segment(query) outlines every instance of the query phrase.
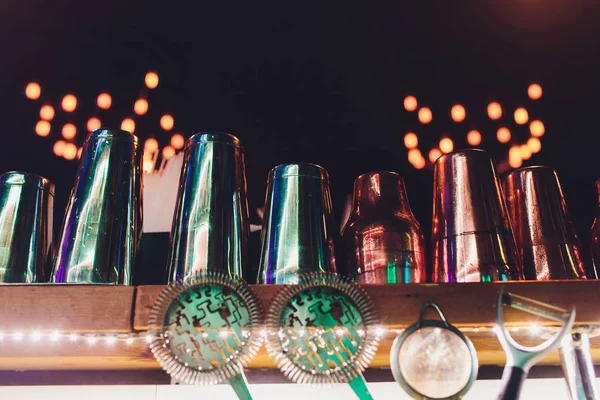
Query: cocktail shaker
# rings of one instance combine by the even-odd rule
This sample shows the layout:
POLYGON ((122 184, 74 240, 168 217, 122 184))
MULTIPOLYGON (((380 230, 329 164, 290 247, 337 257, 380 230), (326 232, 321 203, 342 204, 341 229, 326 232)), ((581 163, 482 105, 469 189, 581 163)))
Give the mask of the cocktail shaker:
POLYGON ((597 180, 595 184, 597 192, 597 202, 596 216, 593 223, 591 230, 590 239, 590 244, 592 259, 592 268, 590 268, 588 272, 588 276, 593 279, 600 279, 600 180, 597 180))
POLYGON ((48 179, 37 175, 23 172, 8 172, 0 175, 0 283, 44 283, 49 280, 51 271, 52 253, 54 186, 48 179))
POLYGON ((526 279, 536 280, 585 279, 586 273, 582 259, 581 245, 568 211, 557 174, 552 168, 536 166, 514 170, 505 177, 504 188, 509 214, 526 279))
POLYGON ((479 282, 502 281, 523 278, 521 266, 516 252, 514 240, 494 162, 485 151, 472 149, 454 152, 442 156, 434 163, 434 198, 432 231, 433 239, 433 282, 479 282))
POLYGON ((427 278, 424 237, 419 224, 411 211, 403 179, 398 173, 384 171, 364 174, 355 179, 354 185, 352 210, 342 233, 346 255, 346 274, 358 283, 366 284, 425 283, 427 278))
POLYGON ((335 227, 333 222, 328 173, 318 165, 302 163, 304 164, 286 164, 280 165, 271 170, 268 177, 265 210, 262 232, 262 244, 258 278, 258 284, 296 284, 300 275, 309 272, 336 272, 334 246, 335 227))
POLYGON ((214 271, 224 273, 230 276, 241 276, 253 283, 253 275, 247 269, 247 242, 249 231, 247 193, 243 147, 237 137, 226 133, 198 133, 190 138, 185 147, 184 162, 179 187, 178 198, 171 236, 171 248, 168 264, 168 280, 172 282, 193 277, 198 274, 214 271))
POLYGON ((137 137, 123 130, 102 128, 92 132, 85 140, 74 187, 71 193, 64 221, 53 272, 53 283, 132 284, 132 274, 142 233, 142 189, 140 173, 142 153, 137 137))

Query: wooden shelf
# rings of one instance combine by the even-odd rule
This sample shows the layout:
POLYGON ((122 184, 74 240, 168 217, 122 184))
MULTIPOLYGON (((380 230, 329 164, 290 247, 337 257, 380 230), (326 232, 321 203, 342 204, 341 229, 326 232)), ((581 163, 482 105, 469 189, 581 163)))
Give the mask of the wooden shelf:
MULTIPOLYGON (((94 285, 0 285, 0 327, 5 336, 0 343, 0 370, 74 369, 150 369, 159 368, 142 337, 129 344, 120 341, 114 344, 99 343, 93 346, 82 341, 71 343, 65 340, 55 343, 32 343, 27 337, 18 343, 7 335, 17 332, 29 333, 38 330, 48 333, 56 329, 61 332, 128 333, 144 332, 147 328, 149 312, 163 286, 147 286, 133 287, 94 285)), ((421 305, 427 300, 438 303, 450 323, 466 330, 478 352, 480 365, 504 365, 504 354, 495 336, 490 330, 496 323, 496 301, 501 285, 508 291, 566 308, 576 306, 578 324, 600 325, 600 281, 564 281, 559 282, 514 282, 506 283, 380 285, 364 286, 374 304, 383 325, 390 329, 383 339, 371 366, 377 368, 389 368, 389 351, 395 336, 394 330, 404 328, 417 321, 421 305), (479 332, 473 332, 468 328, 484 328, 479 332)), ((553 323, 512 309, 506 309, 504 314, 508 326, 549 325, 553 323)), ((266 311, 274 294, 282 287, 275 285, 252 285, 266 311)), ((252 368, 276 368, 263 347, 250 366, 252 368)), ((527 329, 512 333, 514 338, 524 344, 532 343, 532 336, 527 329)), ((592 340, 592 356, 600 364, 600 338, 592 340)), ((560 364, 556 352, 544 360, 543 364, 560 364)))

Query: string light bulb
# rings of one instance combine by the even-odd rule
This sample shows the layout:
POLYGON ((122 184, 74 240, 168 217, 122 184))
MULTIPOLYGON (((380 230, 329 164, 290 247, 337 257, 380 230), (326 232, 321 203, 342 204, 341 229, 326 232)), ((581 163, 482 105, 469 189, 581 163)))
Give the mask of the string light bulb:
POLYGON ((515 145, 513 145, 509 150, 509 164, 511 168, 520 168, 522 164, 522 161, 521 154, 519 146, 515 145))
POLYGON ((89 119, 87 123, 87 128, 89 132, 93 132, 93 131, 101 128, 101 122, 98 118, 94 117, 93 117, 89 119))
POLYGON ((152 160, 145 159, 143 162, 142 168, 143 172, 147 173, 151 173, 154 169, 154 164, 152 160))
POLYGON ((50 134, 51 126, 49 122, 45 120, 41 120, 37 122, 35 129, 36 134, 41 137, 45 137, 49 135, 50 134))
POLYGON ((487 107, 487 111, 489 118, 493 120, 497 120, 501 118, 502 116, 502 109, 499 103, 497 102, 490 102, 487 107))
POLYGON ((465 107, 459 104, 457 104, 451 107, 451 118, 452 118, 454 122, 463 122, 466 117, 466 112, 465 107))
POLYGON ((97 100, 97 104, 99 108, 106 110, 110 108, 112 104, 112 99, 109 93, 102 93, 98 95, 97 100))
POLYGON ((472 146, 477 146, 481 144, 482 137, 480 132, 476 130, 472 130, 468 132, 467 137, 467 142, 472 146))
POLYGON ((59 140, 54 144, 53 149, 53 151, 56 156, 62 157, 64 153, 65 144, 66 144, 63 140, 59 140))
POLYGON ((434 148, 429 151, 429 159, 431 163, 433 163, 440 157, 441 157, 443 153, 442 153, 440 149, 436 148, 434 148))
POLYGON ((532 137, 528 139, 527 144, 527 145, 533 154, 537 153, 541 150, 542 144, 541 146, 541 141, 536 137, 532 137))
POLYGON ((425 158, 421 156, 413 165, 416 169, 422 169, 426 166, 426 162, 425 158))
POLYGON ((536 83, 533 83, 529 85, 528 90, 528 96, 533 100, 537 100, 541 98, 542 96, 542 86, 536 83))
POLYGON ((432 120, 432 114, 431 110, 427 107, 423 107, 419 109, 418 113, 418 117, 419 121, 423 124, 427 124, 431 122, 432 120))
POLYGON ((532 152, 528 145, 526 144, 524 144, 519 146, 520 155, 523 160, 527 160, 531 158, 532 154, 532 152))
POLYGON ((62 131, 62 135, 65 139, 69 140, 73 139, 76 135, 76 127, 73 123, 68 123, 63 126, 62 131))
POLYGON ((155 152, 158 148, 158 144, 157 140, 153 138, 150 138, 146 140, 144 145, 144 149, 149 152, 155 152))
POLYGON ((172 136, 170 142, 172 147, 178 150, 182 149, 184 147, 185 141, 184 137, 180 134, 177 133, 172 136))
POLYGON ((147 100, 143 98, 139 98, 141 99, 136 100, 134 104, 134 112, 138 115, 144 115, 148 111, 149 105, 147 100))
POLYGON ((439 143, 439 147, 442 153, 446 154, 452 152, 454 148, 453 142, 450 138, 446 137, 441 139, 439 143))
POLYGON ((530 132, 533 137, 539 137, 543 136, 545 132, 545 128, 543 122, 538 120, 535 120, 530 123, 530 132))
POLYGON ((75 144, 71 143, 66 143, 63 152, 63 157, 67 160, 73 160, 76 158, 77 152, 77 147, 75 144))
POLYGON ((529 119, 529 117, 528 113, 526 109, 522 107, 515 109, 514 116, 514 118, 515 122, 519 125, 523 125, 527 123, 529 119))
POLYGON ((420 151, 418 149, 414 148, 408 151, 408 162, 414 166, 419 161, 422 156, 420 151))
POLYGON ((412 149, 417 147, 418 143, 418 138, 416 134, 412 132, 410 132, 404 135, 404 144, 407 149, 412 149))
POLYGON ((55 114, 54 108, 52 106, 48 105, 43 105, 40 109, 40 118, 43 120, 49 121, 53 119, 55 114))
POLYGON ((25 92, 26 97, 32 100, 36 100, 40 98, 41 92, 41 88, 39 84, 35 82, 31 82, 26 85, 25 92))
POLYGON ((76 109, 77 105, 77 99, 74 95, 70 94, 68 94, 63 97, 62 102, 62 107, 64 111, 68 112, 72 112, 76 109))
POLYGON ((166 114, 162 116, 160 120, 160 124, 161 128, 167 131, 169 131, 173 128, 174 124, 174 119, 171 115, 167 114, 166 114))
POLYGON ((162 155, 165 159, 169 160, 174 154, 175 156, 175 149, 171 146, 165 146, 162 151, 162 155))
POLYGON ((157 73, 153 71, 149 71, 145 76, 145 82, 146 86, 150 89, 153 89, 157 87, 159 83, 159 77, 157 73))
POLYGON ((497 140, 501 143, 508 143, 511 139, 511 134, 509 129, 505 127, 502 127, 497 130, 497 140))
POLYGON ((121 125, 121 129, 128 132, 133 134, 135 130, 135 122, 130 118, 126 118, 122 121, 121 125))
POLYGON ((418 106, 418 104, 417 99, 413 96, 406 96, 404 100, 404 106, 407 111, 412 112, 416 110, 418 106))

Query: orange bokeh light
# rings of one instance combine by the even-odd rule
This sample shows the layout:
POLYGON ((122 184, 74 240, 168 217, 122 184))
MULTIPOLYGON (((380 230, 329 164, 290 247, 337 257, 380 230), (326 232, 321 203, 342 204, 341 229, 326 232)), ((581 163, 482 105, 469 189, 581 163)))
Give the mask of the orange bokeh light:
POLYGON ((111 107, 112 103, 112 99, 109 93, 102 93, 98 96, 97 100, 97 104, 99 108, 104 109, 108 109, 111 107))
POLYGON ((439 147, 442 152, 442 153, 446 154, 452 152, 454 148, 453 141, 449 138, 445 137, 447 138, 442 138, 439 143, 439 147))
POLYGON ((461 105, 459 104, 455 104, 451 109, 451 116, 454 122, 463 122, 466 117, 466 112, 465 108, 461 105))
POLYGON ((432 120, 432 114, 431 110, 427 107, 423 107, 419 109, 418 114, 418 118, 421 123, 426 124, 430 123, 432 120))
POLYGON ((169 159, 175 154, 175 149, 171 146, 167 146, 163 148, 162 152, 162 156, 166 159, 168 160, 169 159))
POLYGON ((529 117, 528 113, 526 109, 522 107, 515 109, 514 116, 515 122, 520 125, 523 125, 528 122, 529 118, 529 117))
POLYGON ((143 172, 147 173, 151 173, 152 172, 154 168, 154 164, 152 161, 152 160, 145 159, 143 162, 143 167, 142 165, 143 172))
POLYGON ((144 145, 144 149, 149 152, 155 152, 158 148, 158 144, 157 140, 153 138, 150 138, 146 140, 144 145))
POLYGON ((442 154, 441 150, 437 148, 434 148, 429 151, 429 158, 430 162, 434 163, 442 154))
POLYGON ((72 143, 66 143, 63 152, 63 157, 68 160, 72 160, 76 158, 77 154, 77 150, 78 150, 76 145, 72 143))
POLYGON ((36 100, 40 97, 41 93, 41 88, 39 84, 35 82, 31 82, 26 85, 25 93, 26 97, 32 100, 36 100))
POLYGON ((98 118, 94 117, 93 117, 89 119, 87 123, 87 128, 89 132, 92 132, 93 131, 101 128, 101 122, 98 118))
POLYGON ((174 124, 174 119, 171 115, 167 114, 166 114, 162 116, 160 120, 160 124, 161 128, 167 131, 171 130, 173 128, 174 124))
POLYGON ((416 162, 412 164, 416 169, 422 169, 426 166, 426 162, 425 158, 421 156, 416 162))
POLYGON ((493 120, 497 120, 501 118, 502 116, 502 109, 499 103, 497 102, 490 102, 487 107, 487 111, 489 118, 493 120))
POLYGON ((121 125, 121 129, 128 132, 133 134, 135 130, 135 123, 133 119, 129 118, 125 118, 122 122, 121 125))
POLYGON ((468 132, 467 137, 467 142, 472 146, 479 146, 482 140, 481 133, 476 130, 472 130, 468 132))
POLYGON ((134 112, 139 115, 144 115, 148 111, 149 105, 147 100, 142 98, 139 98, 134 104, 134 112))
POLYGON ((63 156, 64 152, 65 144, 66 144, 63 140, 59 140, 54 144, 53 149, 53 151, 55 155, 60 157, 63 156))
POLYGON ((520 155, 523 160, 527 160, 532 157, 532 152, 530 148, 529 148, 527 144, 524 144, 519 146, 520 155))
POLYGON ((498 129, 497 134, 497 140, 501 143, 508 143, 511 139, 511 133, 509 129, 505 127, 502 127, 498 129))
POLYGON ((45 120, 41 120, 39 121, 38 121, 35 127, 35 131, 38 136, 45 137, 49 135, 50 134, 51 126, 49 122, 45 120))
POLYGON ((183 148, 185 143, 185 139, 184 139, 183 135, 179 134, 174 134, 171 138, 170 142, 172 147, 173 147, 178 150, 183 148))
POLYGON ((536 137, 532 137, 528 139, 527 144, 527 145, 533 154, 537 153, 541 150, 542 144, 541 146, 541 141, 536 137))
POLYGON ((528 90, 528 95, 532 100, 536 100, 540 98, 541 98, 543 92, 542 89, 541 85, 540 85, 536 83, 533 83, 529 85, 528 90))
POLYGON ((53 119, 55 114, 54 108, 49 105, 45 105, 41 107, 40 112, 40 118, 44 120, 49 121, 53 119))
POLYGON ((404 100, 404 106, 407 111, 412 112, 416 110, 418 106, 418 104, 417 99, 413 96, 407 96, 404 100))
POLYGON ((530 123, 530 131, 531 135, 535 137, 539 137, 543 136, 545 132, 545 128, 543 123, 539 120, 535 120, 530 123))
POLYGON ((73 123, 68 123, 63 126, 62 131, 62 135, 65 139, 69 140, 73 139, 76 135, 76 127, 73 123))
POLYGON ((148 88, 153 89, 157 87, 159 82, 159 77, 157 73, 152 71, 149 71, 145 76, 145 83, 148 88))
POLYGON ((513 145, 509 150, 509 165, 513 168, 517 168, 521 167, 522 163, 521 153, 520 150, 519 146, 513 145))
POLYGON ((72 112, 76 109, 77 105, 77 99, 74 95, 70 94, 68 94, 63 97, 62 103, 62 107, 64 111, 68 112, 72 112))
POLYGON ((408 149, 412 149, 417 147, 418 143, 418 138, 416 134, 412 132, 408 132, 404 137, 404 143, 406 148, 408 149))

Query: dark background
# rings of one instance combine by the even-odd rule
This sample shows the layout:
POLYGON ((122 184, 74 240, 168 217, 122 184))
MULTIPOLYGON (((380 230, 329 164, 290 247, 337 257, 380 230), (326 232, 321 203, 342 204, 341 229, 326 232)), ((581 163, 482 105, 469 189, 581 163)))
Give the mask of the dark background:
POLYGON ((100 2, 59 0, 5 2, 0 6, 0 171, 21 170, 42 174, 56 184, 56 219, 60 222, 76 170, 76 161, 67 161, 52 154, 52 145, 60 136, 60 126, 69 119, 77 122, 79 144, 88 118, 98 112, 95 105, 96 94, 107 90, 113 97, 113 108, 99 114, 105 125, 119 126, 121 119, 132 114, 132 106, 143 87, 143 76, 150 68, 158 71, 161 81, 157 89, 149 94, 150 110, 145 117, 136 117, 136 134, 141 137, 156 136, 164 146, 170 136, 159 129, 160 113, 171 112, 175 118, 175 129, 188 136, 202 130, 229 131, 241 139, 245 147, 251 214, 263 204, 267 172, 279 163, 307 161, 323 165, 330 173, 335 213, 338 223, 345 196, 351 192, 353 179, 361 173, 377 170, 392 170, 404 175, 412 208, 428 236, 431 229, 432 171, 414 169, 408 162, 402 136, 412 129, 419 135, 424 156, 445 132, 453 137, 456 148, 466 147, 466 132, 476 126, 484 136, 482 146, 501 162, 507 157, 508 145, 499 145, 494 137, 498 124, 489 120, 485 112, 488 101, 497 100, 504 106, 504 121, 521 143, 526 139, 527 127, 518 128, 511 119, 513 109, 523 104, 533 117, 543 120, 546 127, 542 151, 523 165, 545 164, 557 168, 571 213, 584 243, 597 208, 594 181, 600 177, 598 114, 600 3, 551 0, 406 2, 402 1, 244 2, 174 2, 109 0, 100 2), (417 123, 415 113, 405 112, 401 100, 410 93, 433 110, 434 122, 426 127, 417 123), (50 137, 42 138, 33 134, 40 106, 47 101, 57 109, 50 137), (71 117, 60 111, 60 98, 71 91, 80 99, 77 111, 71 117), (449 107, 456 102, 466 105, 468 118, 462 125, 450 122, 449 107), (33 79, 42 85, 42 100, 35 102, 24 98, 24 86, 33 79), (527 98, 526 87, 533 81, 541 83, 545 93, 536 103, 527 98))

